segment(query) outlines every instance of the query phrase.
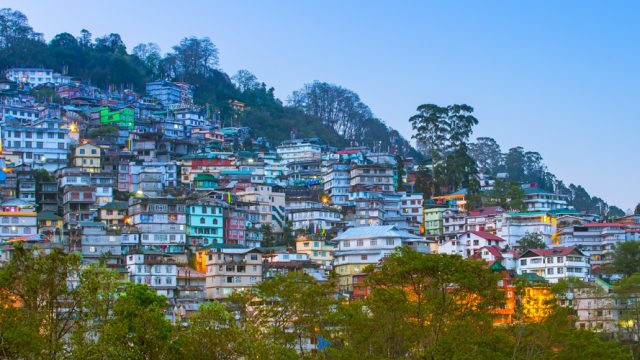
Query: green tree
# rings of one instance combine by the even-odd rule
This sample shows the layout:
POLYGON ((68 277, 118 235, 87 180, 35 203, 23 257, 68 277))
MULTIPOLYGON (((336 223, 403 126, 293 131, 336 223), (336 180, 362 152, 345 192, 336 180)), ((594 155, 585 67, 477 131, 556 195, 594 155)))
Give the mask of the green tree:
POLYGON ((508 200, 508 209, 520 211, 526 211, 526 205, 524 202, 524 192, 521 186, 517 184, 511 184, 508 189, 506 193, 506 197, 508 200))
POLYGON ((398 178, 396 190, 399 191, 404 191, 405 186, 404 183, 405 171, 404 164, 404 160, 399 154, 395 156, 396 166, 396 170, 397 178, 398 178))
POLYGON ((82 267, 80 257, 74 254, 65 254, 62 249, 54 248, 48 254, 25 248, 20 242, 14 246, 12 258, 9 263, 0 269, 0 303, 0 354, 6 358, 47 358, 54 359, 66 357, 71 346, 71 339, 75 339, 79 333, 89 332, 94 325, 106 316, 115 296, 115 278, 112 273, 99 266, 82 267))
POLYGON ((640 203, 638 203, 635 208, 634 210, 634 214, 636 215, 640 215, 640 203))
POLYGON ((528 233, 521 238, 518 242, 518 247, 521 252, 524 252, 531 249, 546 249, 546 244, 543 238, 542 234, 534 232, 535 233, 528 233))
POLYGON ((146 285, 130 283, 119 296, 113 307, 112 314, 104 323, 98 333, 98 339, 96 345, 97 353, 89 358, 104 359, 122 358, 133 359, 160 359, 166 356, 171 338, 172 325, 165 319, 164 311, 167 306, 166 297, 157 295, 155 291, 146 285))
POLYGON ((478 164, 478 170, 483 174, 495 176, 500 171, 504 164, 504 157, 501 151, 500 145, 492 138, 486 137, 478 137, 475 143, 469 144, 469 150, 470 154, 478 164))
POLYGON ((634 274, 640 273, 640 241, 629 240, 616 244, 613 256, 613 260, 610 267, 610 271, 614 273, 626 276, 630 276, 634 274))

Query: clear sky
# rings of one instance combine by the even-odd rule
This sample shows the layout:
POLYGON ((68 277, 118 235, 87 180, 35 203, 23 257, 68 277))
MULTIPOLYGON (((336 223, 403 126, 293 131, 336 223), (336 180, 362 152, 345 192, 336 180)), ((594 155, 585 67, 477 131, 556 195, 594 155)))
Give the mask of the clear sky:
POLYGON ((640 132, 640 107, 634 106, 640 98, 640 1, 433 1, 224 1, 71 1, 65 0, 47 1, 3 0, 1 6, 20 10, 27 15, 32 26, 49 40, 57 33, 68 32, 77 35, 82 28, 90 30, 96 38, 114 31, 121 35, 129 49, 141 42, 156 42, 165 53, 184 36, 210 37, 220 50, 220 67, 231 75, 239 69, 247 69, 276 90, 277 96, 283 99, 307 82, 318 80, 339 84, 358 93, 375 114, 407 137, 412 136, 408 119, 421 103, 451 104, 466 103, 474 107, 480 123, 473 135, 494 137, 505 150, 518 145, 541 153, 550 170, 566 182, 582 184, 589 192, 627 210, 640 201, 637 183, 640 176, 640 162, 635 152, 640 132))

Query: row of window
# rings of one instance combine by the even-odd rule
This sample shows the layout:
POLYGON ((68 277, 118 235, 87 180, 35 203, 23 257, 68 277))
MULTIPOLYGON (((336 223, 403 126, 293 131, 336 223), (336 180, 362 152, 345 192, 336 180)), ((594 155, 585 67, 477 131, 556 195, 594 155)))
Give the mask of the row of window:
MULTIPOLYGON (((395 243, 394 239, 385 239, 384 244, 387 246, 391 246, 395 245, 395 243)), ((364 246, 365 241, 363 240, 357 240, 356 239, 355 244, 356 247, 360 247, 364 246)), ((342 241, 342 246, 345 247, 351 247, 351 241, 347 240, 346 241, 342 241)), ((374 239, 369 241, 370 246, 377 246, 378 242, 378 241, 374 239)))

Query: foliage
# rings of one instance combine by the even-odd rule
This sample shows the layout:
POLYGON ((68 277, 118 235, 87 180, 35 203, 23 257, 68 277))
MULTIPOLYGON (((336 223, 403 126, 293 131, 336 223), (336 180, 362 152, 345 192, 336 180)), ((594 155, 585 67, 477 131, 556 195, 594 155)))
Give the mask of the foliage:
POLYGON ((636 215, 640 215, 640 203, 638 203, 635 208, 634 210, 634 214, 636 215))
POLYGON ((616 244, 610 271, 616 274, 620 274, 626 276, 630 276, 634 274, 640 273, 640 241, 628 240, 629 241, 620 242, 616 244))
POLYGON ((518 243, 518 247, 522 253, 531 249, 546 249, 546 244, 541 233, 528 233, 520 239, 518 243))
POLYGON ((453 105, 442 107, 432 104, 422 104, 417 109, 418 113, 409 119, 415 132, 414 137, 418 143, 419 149, 430 156, 432 167, 431 171, 433 179, 431 194, 436 195, 455 191, 462 187, 476 189, 480 186, 476 183, 477 169, 476 162, 469 154, 467 143, 472 131, 473 126, 479 122, 472 114, 473 108, 467 105, 453 105))

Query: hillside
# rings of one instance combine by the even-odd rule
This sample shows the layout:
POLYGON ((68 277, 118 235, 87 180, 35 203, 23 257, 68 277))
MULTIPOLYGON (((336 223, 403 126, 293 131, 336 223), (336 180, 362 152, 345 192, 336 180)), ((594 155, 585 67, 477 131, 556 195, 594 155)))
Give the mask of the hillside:
POLYGON ((189 37, 172 47, 172 51, 162 55, 158 46, 153 43, 139 44, 129 52, 119 34, 113 33, 93 39, 91 32, 83 28, 78 36, 67 33, 58 34, 48 42, 29 25, 27 17, 18 11, 2 8, 0 16, 0 71, 14 66, 46 67, 58 72, 64 72, 78 80, 85 81, 102 88, 128 88, 143 94, 145 82, 153 80, 162 79, 187 82, 194 85, 194 95, 196 103, 209 105, 220 113, 222 123, 226 126, 249 126, 253 131, 254 137, 266 136, 274 145, 288 138, 292 130, 296 131, 298 137, 316 137, 333 146, 365 145, 377 149, 397 148, 411 156, 421 157, 398 133, 373 116, 366 106, 358 101, 351 104, 354 109, 345 109, 349 115, 343 118, 339 128, 330 120, 295 105, 287 106, 274 96, 274 89, 258 81, 249 71, 242 71, 232 78, 218 67, 218 50, 208 38, 189 37), (246 110, 238 111, 229 105, 231 100, 240 101, 246 105, 246 110), (343 132, 345 126, 353 131, 343 132), (363 122, 363 113, 367 118, 363 122))

